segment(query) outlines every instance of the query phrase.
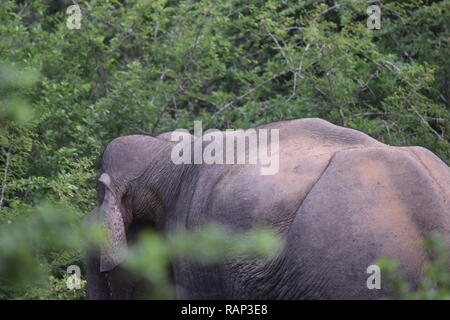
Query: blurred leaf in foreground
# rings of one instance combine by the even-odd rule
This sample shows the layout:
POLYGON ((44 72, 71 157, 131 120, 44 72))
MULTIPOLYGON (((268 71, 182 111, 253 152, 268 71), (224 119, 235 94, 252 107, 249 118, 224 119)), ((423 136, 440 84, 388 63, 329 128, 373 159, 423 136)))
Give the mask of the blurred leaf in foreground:
POLYGON ((67 206, 51 204, 45 202, 32 209, 23 209, 17 219, 4 221, 0 226, 0 297, 7 298, 11 296, 20 297, 21 292, 46 288, 52 278, 51 274, 58 274, 62 279, 65 274, 66 263, 61 265, 62 261, 74 259, 74 264, 83 262, 84 248, 91 241, 98 243, 102 238, 100 229, 94 225, 86 232, 81 233, 80 224, 80 214, 75 210, 67 206))
POLYGON ((421 280, 419 284, 414 288, 410 286, 408 282, 398 271, 398 263, 392 259, 385 257, 378 259, 377 263, 381 268, 383 280, 393 293, 389 298, 411 300, 409 299, 420 300, 450 300, 450 264, 448 252, 449 248, 446 245, 443 236, 438 233, 434 233, 424 241, 424 247, 430 259, 425 263, 421 280))

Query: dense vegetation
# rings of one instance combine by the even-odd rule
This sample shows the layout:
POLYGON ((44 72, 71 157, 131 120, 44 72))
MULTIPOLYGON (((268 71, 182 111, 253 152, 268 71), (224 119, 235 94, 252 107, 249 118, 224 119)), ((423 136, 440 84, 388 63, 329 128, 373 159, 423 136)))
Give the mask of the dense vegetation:
POLYGON ((65 290, 63 277, 68 264, 82 265, 81 252, 73 248, 77 235, 63 228, 78 226, 80 218, 95 205, 96 164, 105 142, 119 135, 136 132, 157 133, 176 128, 192 128, 194 120, 202 120, 206 128, 244 128, 276 120, 306 117, 320 117, 337 124, 362 130, 380 141, 394 145, 419 145, 430 149, 448 164, 450 160, 449 121, 450 108, 449 23, 450 2, 417 0, 397 1, 370 1, 381 8, 381 30, 371 30, 366 26, 368 1, 228 0, 218 1, 196 0, 154 0, 150 1, 108 0, 77 1, 82 11, 81 29, 68 29, 66 9, 73 2, 65 0, 52 1, 2 0, 0 7, 0 228, 0 298, 79 298, 83 295, 65 290), (32 285, 14 288, 24 274, 35 275, 29 271, 37 265, 45 266, 51 289, 38 289, 32 285), (57 229, 66 236, 50 240, 45 230, 57 229), (39 250, 31 244, 42 243, 39 250))

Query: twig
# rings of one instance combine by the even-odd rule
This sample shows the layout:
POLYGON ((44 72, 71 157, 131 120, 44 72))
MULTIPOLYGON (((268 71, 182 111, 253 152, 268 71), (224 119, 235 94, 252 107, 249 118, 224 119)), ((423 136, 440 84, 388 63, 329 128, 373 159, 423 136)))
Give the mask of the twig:
POLYGON ((342 123, 343 126, 346 126, 347 122, 342 108, 340 106, 339 108, 339 113, 342 123))
POLYGON ((308 51, 310 46, 310 44, 307 44, 302 54, 301 60, 300 60, 298 68, 296 70, 292 71, 294 75, 294 78, 292 92, 290 96, 286 101, 286 103, 290 101, 295 95, 297 87, 297 77, 303 78, 300 73, 301 73, 303 65, 303 62, 306 51, 308 51))
POLYGON ((19 16, 23 13, 26 8, 27 10, 27 8, 29 4, 29 2, 26 2, 19 12, 18 11, 17 16, 19 16))
POLYGON ((382 1, 372 1, 371 4, 375 4, 380 6, 383 10, 386 10, 392 12, 395 16, 401 20, 402 24, 405 24, 405 22, 402 17, 401 14, 393 9, 390 8, 383 4, 382 1))
POLYGON ((285 31, 297 30, 301 30, 305 28, 304 27, 294 26, 290 27, 284 28, 285 31))
POLYGON ((212 105, 217 108, 219 108, 219 106, 217 104, 203 98, 198 96, 195 96, 194 98, 200 101, 202 101, 208 104, 212 105))
POLYGON ((344 3, 336 4, 335 5, 328 8, 322 12, 317 16, 315 17, 315 21, 316 20, 322 16, 330 12, 331 11, 338 9, 348 4, 346 2, 342 2, 344 3))
POLYGON ((215 116, 231 106, 236 102, 244 98, 267 83, 275 79, 288 72, 290 72, 290 70, 287 70, 273 76, 268 79, 267 79, 258 85, 255 86, 250 89, 245 93, 233 100, 227 103, 220 109, 213 114, 213 116, 215 116))
POLYGON ((153 135, 161 120, 163 115, 166 111, 169 105, 170 100, 172 100, 172 101, 176 107, 175 93, 176 94, 177 89, 175 89, 172 94, 166 101, 166 102, 164 106, 158 114, 158 116, 152 127, 150 131, 152 135, 153 135))
POLYGON ((437 136, 439 140, 444 140, 442 136, 436 131, 432 128, 426 119, 419 113, 415 107, 410 104, 413 110, 420 119, 428 128, 431 132, 437 136))
MULTIPOLYGON (((157 86, 155 90, 155 92, 159 92, 159 89, 161 84, 166 76, 166 72, 165 71, 166 67, 164 67, 164 71, 162 73, 160 77, 160 79, 157 86)), ((151 100, 152 105, 153 104, 155 99, 155 95, 154 94, 151 100)))
POLYGON ((268 33, 274 41, 277 47, 281 53, 282 55, 285 59, 289 67, 291 65, 291 61, 290 60, 287 56, 284 50, 277 39, 275 37, 270 31, 267 31, 268 33))
POLYGON ((389 70, 392 72, 392 70, 385 65, 388 65, 394 68, 394 69, 397 73, 401 73, 401 69, 397 66, 391 62, 387 60, 385 60, 384 63, 385 63, 384 66, 389 70))
POLYGON ((314 86, 314 90, 315 88, 317 92, 318 91, 321 95, 326 96, 326 95, 320 88, 315 85, 314 86))
POLYGON ((400 68, 393 63, 387 60, 386 60, 381 64, 377 62, 363 53, 361 53, 364 57, 373 63, 378 67, 381 68, 383 67, 395 75, 397 75, 401 73, 402 72, 400 68))
POLYGON ((389 127, 387 121, 383 120, 382 121, 385 127, 388 134, 388 136, 391 140, 391 135, 389 127))
POLYGON ((8 172, 9 167, 10 163, 11 147, 12 149, 11 144, 8 149, 8 150, 6 158, 6 162, 4 170, 3 184, 2 187, 0 201, 0 208, 2 208, 3 207, 5 191, 6 191, 6 187, 8 172))

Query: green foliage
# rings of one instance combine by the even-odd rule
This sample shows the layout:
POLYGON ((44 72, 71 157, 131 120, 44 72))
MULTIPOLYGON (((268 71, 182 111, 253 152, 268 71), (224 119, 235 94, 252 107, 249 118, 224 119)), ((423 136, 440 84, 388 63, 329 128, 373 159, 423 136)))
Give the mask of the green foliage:
POLYGON ((449 249, 445 244, 443 236, 437 233, 425 240, 424 247, 426 251, 431 257, 430 261, 426 261, 423 271, 421 282, 415 287, 411 287, 408 281, 397 271, 398 265, 396 261, 386 257, 380 258, 377 263, 380 266, 383 282, 395 293, 389 298, 412 300, 450 300, 450 271, 449 249))
MULTIPOLYGON (((394 145, 421 145, 431 150, 446 162, 450 162, 449 122, 450 104, 448 51, 449 47, 449 2, 416 0, 398 1, 380 1, 382 20, 381 30, 369 30, 366 25, 367 0, 343 1, 279 1, 269 0, 179 1, 79 0, 82 13, 81 30, 66 27, 66 8, 73 3, 67 0, 37 1, 3 0, 0 11, 0 221, 7 227, 34 214, 39 203, 46 199, 76 212, 76 224, 95 204, 96 164, 104 144, 115 136, 136 132, 157 133, 178 128, 192 129, 193 120, 202 120, 207 128, 244 128, 277 120, 307 117, 320 117, 332 122, 361 130, 386 143, 394 145)), ((34 297, 51 298, 48 294, 30 291, 16 295, 8 291, 7 297, 34 297)), ((67 248, 59 258, 60 265, 71 262, 74 258, 67 248)), ((62 273, 49 272, 54 285, 63 279, 62 273)), ((22 258, 25 265, 41 260, 31 255, 22 258)), ((51 260, 52 254, 47 252, 43 257, 51 260)))
POLYGON ((88 238, 82 237, 79 230, 79 213, 66 207, 43 203, 32 209, 24 210, 5 210, 0 222, 0 243, 2 249, 0 253, 0 298, 21 298, 34 296, 28 289, 40 290, 42 298, 44 293, 49 298, 57 298, 51 295, 58 292, 51 290, 48 286, 48 279, 53 286, 57 286, 57 276, 62 276, 61 272, 65 272, 64 264, 69 261, 75 264, 81 260, 81 249, 88 238))

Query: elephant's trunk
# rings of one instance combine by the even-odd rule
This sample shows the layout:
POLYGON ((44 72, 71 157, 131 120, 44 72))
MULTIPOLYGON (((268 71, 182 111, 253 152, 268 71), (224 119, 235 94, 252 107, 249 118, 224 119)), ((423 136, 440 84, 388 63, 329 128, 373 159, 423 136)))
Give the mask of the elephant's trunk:
POLYGON ((127 246, 127 242, 124 222, 122 213, 118 205, 117 200, 110 188, 110 177, 105 172, 99 179, 105 186, 105 193, 103 201, 99 209, 100 220, 105 227, 106 233, 106 242, 101 246, 100 253, 100 272, 109 272, 124 261, 125 253, 127 246))
POLYGON ((120 211, 115 207, 107 211, 103 209, 100 209, 102 219, 105 227, 106 235, 106 240, 100 249, 100 272, 109 272, 124 261, 125 252, 127 245, 124 226, 120 215, 120 211))

